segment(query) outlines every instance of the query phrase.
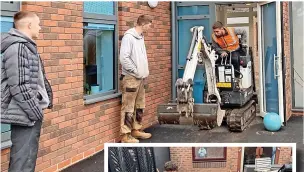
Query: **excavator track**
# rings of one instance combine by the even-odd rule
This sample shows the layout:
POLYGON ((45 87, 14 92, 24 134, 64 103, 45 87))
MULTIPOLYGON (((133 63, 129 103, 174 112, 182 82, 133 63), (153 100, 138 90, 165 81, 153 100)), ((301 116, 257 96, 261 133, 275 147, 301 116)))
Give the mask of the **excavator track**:
POLYGON ((256 102, 253 100, 251 100, 244 106, 240 108, 236 109, 227 110, 226 113, 226 120, 230 131, 242 131, 252 122, 256 115, 256 102))

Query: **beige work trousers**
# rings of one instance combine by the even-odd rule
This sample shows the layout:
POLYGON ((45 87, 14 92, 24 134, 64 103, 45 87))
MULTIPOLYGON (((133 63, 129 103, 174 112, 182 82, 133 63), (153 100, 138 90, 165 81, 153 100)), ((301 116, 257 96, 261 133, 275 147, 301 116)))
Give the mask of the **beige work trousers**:
POLYGON ((142 124, 137 121, 136 118, 136 109, 144 109, 145 107, 145 90, 144 86, 143 79, 138 79, 134 77, 129 75, 125 75, 121 81, 122 100, 121 113, 121 135, 129 133, 134 129, 135 130, 139 130, 142 128, 142 124), (126 113, 132 113, 133 115, 133 121, 132 128, 130 128, 126 125, 125 124, 125 117, 126 113))

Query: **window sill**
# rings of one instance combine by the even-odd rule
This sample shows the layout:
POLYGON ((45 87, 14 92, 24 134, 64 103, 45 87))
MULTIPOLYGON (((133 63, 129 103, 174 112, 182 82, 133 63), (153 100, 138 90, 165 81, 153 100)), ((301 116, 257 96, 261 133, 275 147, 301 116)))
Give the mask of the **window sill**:
POLYGON ((7 148, 9 148, 13 145, 12 144, 11 140, 6 140, 8 141, 1 142, 1 150, 3 150, 7 148))
POLYGON ((302 108, 292 108, 291 111, 294 112, 304 112, 304 109, 302 108))
POLYGON ((212 166, 212 168, 225 168, 227 166, 227 162, 225 161, 219 162, 221 161, 207 161, 205 162, 192 162, 192 165, 194 169, 206 168, 210 168, 208 167, 212 166))
POLYGON ((103 101, 111 99, 120 97, 122 94, 119 92, 117 93, 106 95, 101 95, 97 97, 91 98, 90 98, 87 96, 85 96, 84 104, 87 105, 92 104, 103 101))
POLYGON ((1 150, 8 148, 12 146, 11 137, 11 131, 9 131, 1 133, 1 150))

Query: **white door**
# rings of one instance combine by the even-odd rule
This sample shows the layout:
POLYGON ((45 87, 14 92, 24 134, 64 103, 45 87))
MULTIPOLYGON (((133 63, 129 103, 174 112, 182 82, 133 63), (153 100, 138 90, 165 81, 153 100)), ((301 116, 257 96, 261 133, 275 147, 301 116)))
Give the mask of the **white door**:
POLYGON ((274 112, 280 115, 282 122, 284 122, 283 90, 283 84, 282 61, 282 55, 281 32, 281 15, 280 2, 269 2, 265 3, 260 3, 258 6, 258 22, 259 30, 258 28, 259 37, 258 35, 259 45, 260 69, 259 73, 260 83, 260 109, 262 118, 268 112, 274 112))

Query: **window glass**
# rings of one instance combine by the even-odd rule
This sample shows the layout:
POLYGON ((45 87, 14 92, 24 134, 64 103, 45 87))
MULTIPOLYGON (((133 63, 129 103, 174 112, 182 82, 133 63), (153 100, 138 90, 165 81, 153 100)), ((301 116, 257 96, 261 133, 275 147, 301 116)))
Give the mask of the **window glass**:
POLYGON ((84 70, 85 68, 84 77, 84 93, 87 95, 92 95, 98 93, 103 93, 109 91, 114 90, 114 68, 114 25, 102 24, 88 24, 88 26, 84 27, 84 34, 83 32, 84 38, 83 42, 84 44, 84 70))
POLYGON ((91 13, 107 15, 114 15, 114 2, 112 1, 102 1, 104 2, 96 1, 85 1, 84 4, 84 12, 91 13))
POLYGON ((186 6, 178 7, 178 16, 191 15, 208 15, 209 13, 209 6, 207 5, 203 6, 186 6))
POLYGON ((13 18, 9 17, 0 17, 1 25, 1 33, 8 32, 13 26, 13 18))

